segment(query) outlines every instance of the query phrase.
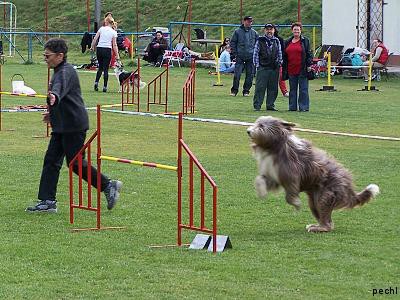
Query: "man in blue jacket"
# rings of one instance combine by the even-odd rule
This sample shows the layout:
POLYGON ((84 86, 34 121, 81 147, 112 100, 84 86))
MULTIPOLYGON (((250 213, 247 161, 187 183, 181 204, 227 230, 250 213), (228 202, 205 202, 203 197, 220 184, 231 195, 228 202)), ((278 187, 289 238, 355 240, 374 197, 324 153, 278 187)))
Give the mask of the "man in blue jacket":
MULTIPOLYGON (((53 213, 57 212, 57 205, 56 194, 60 170, 65 156, 68 164, 75 156, 83 146, 86 138, 86 132, 89 128, 89 124, 88 115, 81 94, 81 90, 78 76, 74 68, 66 61, 68 49, 66 42, 62 39, 54 38, 47 41, 44 47, 44 58, 49 68, 55 69, 51 80, 47 99, 47 103, 49 107, 49 112, 44 115, 44 122, 51 124, 52 130, 50 141, 44 159, 43 167, 40 182, 38 196, 39 200, 37 204, 26 209, 27 212, 48 212, 53 213)), ((118 199, 122 185, 122 181, 112 180, 101 174, 101 191, 105 194, 108 205, 107 208, 112 209, 118 199)), ((88 167, 87 160, 82 160, 82 178, 87 181, 88 167)), ((97 170, 91 166, 91 184, 96 187, 97 183, 97 170)), ((77 164, 73 168, 75 173, 79 172, 77 164)))
POLYGON ((264 100, 265 93, 267 90, 266 105, 266 110, 277 111, 274 104, 278 94, 279 69, 282 64, 282 54, 280 40, 274 36, 275 28, 273 24, 269 23, 265 25, 265 35, 258 38, 253 55, 253 62, 257 71, 255 92, 253 100, 253 106, 256 111, 260 110, 264 100))
POLYGON ((254 73, 253 57, 254 47, 258 36, 257 32, 253 29, 251 27, 253 20, 252 16, 245 16, 242 25, 234 32, 230 42, 232 53, 236 58, 235 70, 234 74, 233 85, 231 89, 231 95, 236 96, 238 92, 241 74, 245 69, 245 81, 243 85, 243 96, 247 97, 249 94, 253 79, 254 73))

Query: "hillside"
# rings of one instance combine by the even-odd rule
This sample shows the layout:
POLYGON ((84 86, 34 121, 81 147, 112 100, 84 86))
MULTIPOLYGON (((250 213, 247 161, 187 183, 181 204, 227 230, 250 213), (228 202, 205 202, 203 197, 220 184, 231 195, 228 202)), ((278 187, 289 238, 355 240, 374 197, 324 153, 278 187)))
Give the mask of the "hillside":
MULTIPOLYGON (((49 31, 87 31, 86 6, 86 0, 49 0, 48 23, 49 31)), ((188 1, 176 0, 139 0, 139 19, 140 25, 139 30, 143 31, 150 26, 167 26, 170 21, 183 21, 188 1)), ((256 24, 262 24, 269 22, 284 24, 289 24, 297 19, 297 0, 243 0, 243 15, 253 15, 256 24)), ((206 1, 193 0, 192 22, 221 23, 238 23, 240 18, 240 1, 236 0, 206 1)), ((16 0, 12 2, 16 5, 18 11, 17 22, 17 27, 31 28, 36 31, 44 31, 45 26, 44 15, 44 0, 16 0)), ((125 31, 136 31, 136 15, 135 0, 102 0, 102 12, 112 11, 121 28, 125 31)), ((302 0, 302 23, 307 24, 321 24, 321 0, 302 0)), ((90 15, 94 17, 94 0, 90 0, 90 15)))

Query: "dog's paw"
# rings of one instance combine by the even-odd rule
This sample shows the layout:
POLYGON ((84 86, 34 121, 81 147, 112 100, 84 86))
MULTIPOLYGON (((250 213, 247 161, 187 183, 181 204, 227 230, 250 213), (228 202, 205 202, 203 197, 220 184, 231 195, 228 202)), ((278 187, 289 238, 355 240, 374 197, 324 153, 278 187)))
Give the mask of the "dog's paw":
POLYGON ((263 177, 261 176, 257 176, 254 183, 257 195, 260 198, 264 198, 266 197, 268 192, 267 190, 267 186, 265 181, 263 177))
POLYGON ((319 225, 320 224, 310 224, 306 226, 306 227, 307 232, 312 232, 316 233, 321 232, 328 232, 332 229, 319 225))

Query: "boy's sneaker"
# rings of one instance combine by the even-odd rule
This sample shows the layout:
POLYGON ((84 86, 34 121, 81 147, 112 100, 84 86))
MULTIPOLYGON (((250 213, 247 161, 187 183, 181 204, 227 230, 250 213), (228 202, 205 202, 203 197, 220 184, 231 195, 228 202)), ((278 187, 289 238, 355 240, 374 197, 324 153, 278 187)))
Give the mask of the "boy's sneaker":
POLYGON ((41 200, 34 206, 26 208, 26 211, 29 212, 40 212, 57 213, 57 201, 47 200, 41 200))
POLYGON ((119 197, 120 192, 122 187, 122 182, 117 180, 111 180, 108 185, 104 191, 105 196, 107 200, 107 208, 110 210, 114 207, 119 197))
POLYGON ((94 91, 98 91, 98 83, 95 83, 94 86, 94 91))

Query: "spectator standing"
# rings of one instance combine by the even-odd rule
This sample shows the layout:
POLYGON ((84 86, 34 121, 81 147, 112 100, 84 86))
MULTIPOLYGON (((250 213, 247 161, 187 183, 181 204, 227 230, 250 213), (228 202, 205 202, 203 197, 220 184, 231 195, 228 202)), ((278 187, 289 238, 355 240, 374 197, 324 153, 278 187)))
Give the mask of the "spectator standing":
POLYGON ((268 110, 277 111, 274 104, 278 93, 279 70, 282 63, 282 53, 279 39, 274 36, 275 26, 271 23, 266 24, 264 29, 265 35, 258 38, 256 42, 253 57, 253 62, 257 71, 256 76, 256 81, 255 92, 253 100, 254 110, 259 111, 264 101, 265 92, 267 91, 266 105, 268 110))
POLYGON ((162 60, 165 50, 168 49, 168 43, 166 39, 164 37, 162 32, 161 31, 157 31, 155 36, 153 40, 148 45, 145 50, 144 60, 145 60, 152 64, 159 66, 162 62, 162 60))
POLYGON ((98 92, 98 84, 101 77, 102 73, 104 73, 104 79, 103 92, 107 92, 108 76, 108 71, 112 55, 112 52, 114 52, 117 61, 120 61, 118 49, 116 41, 117 36, 117 32, 113 29, 116 25, 115 21, 111 16, 107 16, 104 21, 105 25, 100 28, 97 32, 92 42, 91 50, 93 51, 96 47, 96 54, 99 66, 94 84, 94 90, 98 92))
MULTIPOLYGON (((54 69, 54 73, 51 80, 47 100, 49 111, 45 113, 43 118, 44 122, 51 124, 52 131, 47 151, 45 155, 40 182, 38 196, 39 201, 36 205, 27 208, 26 211, 31 212, 57 212, 57 203, 56 196, 58 180, 64 158, 65 156, 68 165, 83 146, 85 141, 86 135, 89 125, 88 115, 81 94, 81 90, 78 76, 74 68, 66 61, 68 49, 66 42, 62 39, 54 38, 47 41, 44 47, 44 57, 48 67, 54 69)), ((108 204, 108 209, 112 209, 118 199, 122 184, 120 181, 112 180, 101 174, 101 190, 105 194, 108 204)), ((88 169, 88 165, 86 160, 82 160, 82 178, 87 181, 88 169)), ((95 188, 97 185, 97 170, 91 166, 91 183, 95 188)), ((76 161, 72 170, 77 174, 78 172, 78 162, 76 161)))
POLYGON ((236 65, 232 64, 230 55, 231 51, 229 44, 228 44, 222 52, 219 59, 219 71, 222 73, 233 73, 235 68, 235 66, 236 65))
POLYGON ((252 16, 245 16, 242 24, 239 28, 235 30, 231 39, 230 44, 232 52, 236 59, 233 83, 231 90, 231 96, 236 96, 238 92, 239 88, 241 74, 245 69, 245 81, 243 85, 243 96, 248 97, 252 84, 254 73, 253 56, 254 48, 258 35, 256 31, 251 27, 253 20, 252 16))
POLYGON ((290 89, 289 96, 289 111, 299 111, 304 112, 309 111, 309 101, 308 83, 307 72, 311 70, 312 56, 309 39, 301 35, 302 29, 302 25, 299 21, 291 25, 292 33, 294 35, 285 41, 285 48, 283 52, 283 62, 282 79, 289 79, 289 85, 290 89))
MULTIPOLYGON (((284 97, 289 97, 289 92, 288 92, 285 80, 282 79, 282 66, 280 66, 279 71, 279 87, 281 92, 284 97)), ((280 35, 279 37, 279 32, 275 25, 274 27, 274 36, 279 40, 282 52, 283 52, 284 46, 284 41, 282 37, 280 35)))

